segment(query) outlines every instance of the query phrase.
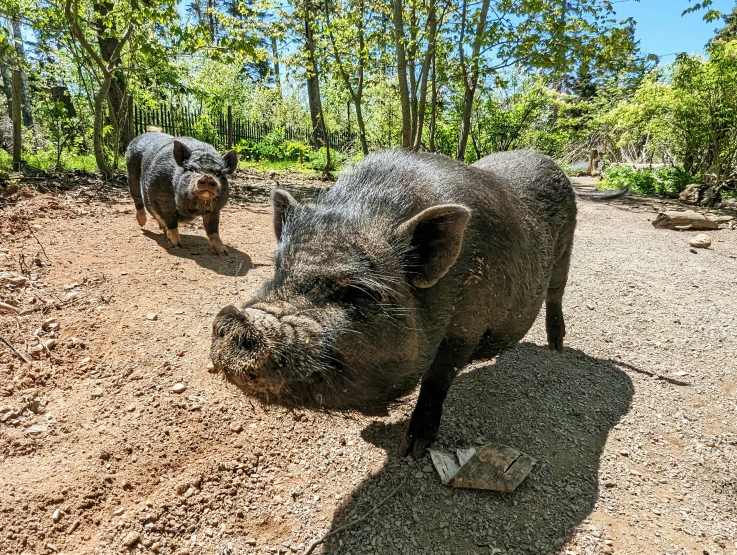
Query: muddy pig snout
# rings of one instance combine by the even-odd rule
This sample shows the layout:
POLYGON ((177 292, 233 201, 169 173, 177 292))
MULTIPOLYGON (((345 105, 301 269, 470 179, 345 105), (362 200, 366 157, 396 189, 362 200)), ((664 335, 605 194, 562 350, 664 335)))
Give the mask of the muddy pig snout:
POLYGON ((214 177, 208 174, 205 174, 198 179, 195 183, 194 190, 194 195, 201 199, 206 201, 211 200, 219 194, 220 190, 220 184, 214 177))
MULTIPOLYGON (((219 312, 215 321, 214 330, 221 340, 220 349, 225 348, 229 350, 239 350, 241 356, 245 355, 247 375, 252 379, 257 377, 260 372, 266 368, 269 357, 269 350, 263 330, 265 313, 250 308, 243 310, 231 305, 226 307, 219 312)), ((228 368, 223 369, 228 373, 228 368)))
POLYGON ((257 325, 257 318, 260 312, 252 309, 241 310, 236 307, 231 305, 221 310, 217 317, 217 325, 219 334, 224 337, 231 333, 231 341, 235 341, 241 349, 249 351, 254 350, 265 350, 265 345, 263 336, 257 325))

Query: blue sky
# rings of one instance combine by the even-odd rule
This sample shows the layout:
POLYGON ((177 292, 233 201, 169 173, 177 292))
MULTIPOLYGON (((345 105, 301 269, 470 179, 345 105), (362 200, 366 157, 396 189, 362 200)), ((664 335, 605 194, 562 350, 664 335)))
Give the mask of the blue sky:
MULTIPOLYGON (((637 23, 636 36, 644 53, 650 53, 662 56, 677 52, 702 53, 704 45, 713 34, 715 29, 721 26, 720 22, 707 23, 702 20, 704 11, 681 16, 683 10, 694 4, 697 0, 641 0, 637 2, 630 0, 614 0, 614 7, 618 18, 633 17, 637 23)), ((735 5, 735 0, 713 0, 713 8, 728 14, 735 5)), ((673 55, 663 57, 663 62, 673 61, 673 55)))

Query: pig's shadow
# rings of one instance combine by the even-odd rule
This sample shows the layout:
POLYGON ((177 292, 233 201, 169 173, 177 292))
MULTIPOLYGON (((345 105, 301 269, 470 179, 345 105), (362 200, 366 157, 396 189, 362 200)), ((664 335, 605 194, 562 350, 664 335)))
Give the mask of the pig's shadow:
POLYGON ((144 229, 143 232, 146 237, 155 241, 169 254, 181 258, 191 259, 201 266, 221 275, 242 277, 250 270, 261 265, 252 263, 249 255, 228 244, 224 244, 229 256, 218 256, 213 253, 206 237, 181 233, 182 249, 170 247, 163 233, 144 229))
POLYGON ((386 425, 378 420, 363 431, 363 438, 387 451, 386 468, 360 484, 333 516, 331 531, 341 527, 382 502, 390 491, 406 480, 398 491, 362 522, 328 539, 324 553, 357 553, 370 537, 377 553, 489 553, 499 547, 503 553, 556 553, 574 528, 588 516, 599 497, 598 478, 599 459, 609 431, 629 409, 633 391, 631 379, 613 363, 593 358, 570 348, 559 354, 526 342, 503 354, 496 363, 483 363, 458 377, 447 398, 437 446, 452 449, 469 446, 479 437, 513 446, 538 459, 530 476, 512 494, 444 487, 433 470, 428 473, 429 457, 415 464, 397 457, 397 441, 405 429, 407 421, 386 425))

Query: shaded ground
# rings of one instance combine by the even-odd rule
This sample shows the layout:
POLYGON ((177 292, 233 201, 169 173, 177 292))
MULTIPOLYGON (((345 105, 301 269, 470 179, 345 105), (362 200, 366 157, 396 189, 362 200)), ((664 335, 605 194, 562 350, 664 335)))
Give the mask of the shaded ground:
MULTIPOLYGON (((711 249, 689 252, 688 239, 696 233, 654 230, 649 222, 661 207, 657 200, 629 199, 603 204, 582 201, 571 276, 564 303, 569 347, 562 355, 548 352, 540 320, 521 345, 496 360, 467 369, 454 384, 446 404, 438 445, 453 449, 486 439, 513 445, 539 460, 530 477, 512 495, 451 489, 442 486, 427 461, 398 460, 395 447, 412 408, 411 399, 383 418, 290 411, 262 406, 207 372, 211 320, 223 305, 247 298, 271 273, 272 232, 267 197, 273 184, 252 173, 238 182, 236 203, 223 213, 221 235, 233 256, 221 259, 210 254, 202 229, 184 228, 182 251, 168 251, 153 224, 140 231, 128 198, 89 183, 70 191, 25 197, 0 211, 0 272, 21 273, 25 284, 0 283, 0 301, 16 306, 21 316, 0 311, 0 334, 34 361, 26 365, 0 342, 0 553, 302 553, 311 541, 381 505, 364 520, 316 549, 315 553, 694 553, 736 553, 737 549, 737 392, 735 329, 737 270, 737 231, 719 230, 711 249)), ((283 184, 307 197, 323 184, 287 178, 283 184)))

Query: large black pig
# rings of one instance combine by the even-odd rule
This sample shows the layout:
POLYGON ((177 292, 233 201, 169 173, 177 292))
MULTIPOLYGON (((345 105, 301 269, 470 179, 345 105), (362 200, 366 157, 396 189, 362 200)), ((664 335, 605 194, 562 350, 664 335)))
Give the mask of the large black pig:
POLYGON ((274 277, 242 308, 227 306, 214 320, 211 354, 214 363, 232 383, 268 402, 335 409, 379 410, 411 391, 422 377, 420 394, 400 450, 419 458, 437 435, 444 400, 455 374, 471 360, 492 357, 524 338, 545 302, 547 338, 551 349, 561 350, 565 333, 562 306, 576 221, 575 194, 567 177, 553 161, 532 151, 497 153, 470 165, 441 156, 394 150, 371 155, 341 176, 334 188, 320 195, 313 204, 299 204, 285 191, 274 192, 274 227, 278 242, 274 277))
POLYGON ((212 250, 219 255, 228 255, 219 236, 219 218, 221 209, 226 205, 229 194, 228 177, 237 169, 237 153, 232 150, 222 156, 210 145, 189 137, 176 137, 160 132, 147 132, 133 139, 126 150, 126 158, 129 188, 136 208, 136 216, 140 227, 146 224, 146 209, 154 217, 172 247, 182 247, 178 228, 179 222, 188 222, 201 215, 212 250))

